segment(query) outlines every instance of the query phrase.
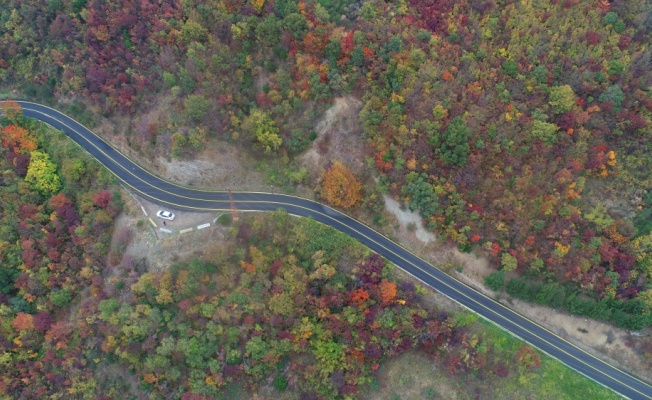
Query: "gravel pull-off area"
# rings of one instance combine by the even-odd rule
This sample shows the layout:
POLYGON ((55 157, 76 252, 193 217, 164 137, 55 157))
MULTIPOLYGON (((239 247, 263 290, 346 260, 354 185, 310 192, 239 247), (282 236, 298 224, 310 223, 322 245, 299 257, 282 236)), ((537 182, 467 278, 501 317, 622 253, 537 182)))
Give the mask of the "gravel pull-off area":
POLYGON ((189 260, 195 257, 201 258, 208 257, 212 248, 219 245, 227 236, 228 228, 214 222, 219 213, 205 212, 192 212, 167 209, 175 213, 176 217, 173 221, 166 221, 165 226, 162 219, 156 217, 155 213, 162 207, 143 199, 125 195, 125 209, 115 222, 112 249, 117 248, 121 241, 124 248, 122 252, 122 262, 136 262, 146 259, 147 269, 152 272, 166 270, 172 263, 182 260, 189 260), (130 240, 124 240, 120 238, 130 238, 130 240), (153 226, 152 221, 158 226, 153 226))

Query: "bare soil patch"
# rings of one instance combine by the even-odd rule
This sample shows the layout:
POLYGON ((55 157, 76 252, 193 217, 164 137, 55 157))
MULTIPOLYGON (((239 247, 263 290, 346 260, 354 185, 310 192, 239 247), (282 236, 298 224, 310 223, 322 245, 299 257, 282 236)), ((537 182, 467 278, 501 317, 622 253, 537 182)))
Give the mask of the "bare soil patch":
POLYGON ((148 141, 155 136, 150 130, 164 130, 165 116, 172 112, 170 99, 161 98, 148 113, 133 118, 127 117, 116 117, 105 123, 101 124, 93 130, 105 138, 122 153, 152 173, 183 185, 207 189, 222 190, 230 189, 268 191, 274 191, 274 187, 265 183, 263 175, 255 169, 256 159, 242 148, 224 141, 216 139, 209 140, 205 149, 194 155, 192 159, 174 159, 169 156, 171 147, 170 134, 158 134, 154 147, 148 141))
POLYGON ((351 96, 335 98, 333 105, 324 114, 314 130, 318 136, 311 146, 298 160, 299 164, 308 168, 311 178, 316 179, 322 172, 329 162, 340 160, 354 171, 365 171, 364 158, 365 153, 364 148, 365 144, 362 138, 358 120, 358 114, 362 106, 362 102, 351 96))
POLYGON ((408 230, 412 230, 417 239, 424 243, 428 243, 436 240, 435 235, 424 228, 422 219, 417 212, 408 211, 407 209, 401 209, 401 205, 397 201, 386 195, 384 195, 385 207, 390 212, 396 217, 400 225, 408 230))
POLYGON ((263 175, 255 170, 256 160, 250 155, 237 146, 221 141, 216 140, 211 142, 206 149, 194 156, 193 160, 179 160, 160 157, 155 160, 156 165, 160 165, 157 172, 169 179, 187 186, 225 190, 229 189, 242 190, 275 191, 274 187, 265 183, 263 175))

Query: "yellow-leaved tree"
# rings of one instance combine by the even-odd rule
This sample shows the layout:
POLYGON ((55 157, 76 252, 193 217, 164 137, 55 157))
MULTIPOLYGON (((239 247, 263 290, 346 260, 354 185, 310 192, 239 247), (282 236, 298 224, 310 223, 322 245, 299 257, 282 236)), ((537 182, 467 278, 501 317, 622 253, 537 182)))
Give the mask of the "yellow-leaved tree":
POLYGON ((57 173, 56 166, 50 159, 49 155, 43 152, 35 150, 30 153, 30 161, 25 179, 25 181, 29 183, 39 192, 44 195, 50 195, 58 192, 61 188, 61 183, 57 173))
POLYGON ((244 130, 255 138, 259 146, 267 153, 278 150, 282 143, 282 138, 279 133, 279 129, 273 119, 265 112, 254 108, 242 124, 244 130))
POLYGON ((321 177, 320 192, 322 197, 330 204, 341 207, 346 208, 358 205, 362 199, 362 183, 356 179, 351 170, 339 161, 335 161, 325 170, 321 177))

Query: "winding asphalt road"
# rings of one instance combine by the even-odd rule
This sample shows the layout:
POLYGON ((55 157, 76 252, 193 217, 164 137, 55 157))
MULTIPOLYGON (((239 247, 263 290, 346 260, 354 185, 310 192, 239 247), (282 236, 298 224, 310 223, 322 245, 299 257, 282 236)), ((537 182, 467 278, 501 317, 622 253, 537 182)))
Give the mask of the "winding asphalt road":
MULTIPOLYGON (((341 231, 358 240, 396 265, 433 288, 559 360, 580 373, 630 399, 652 399, 652 387, 634 376, 610 365, 582 350, 539 325, 449 276, 365 225, 325 205, 309 200, 287 195, 256 192, 232 192, 238 210, 267 211, 283 208, 290 214, 311 218, 341 231)), ((84 126, 65 115, 49 107, 26 101, 19 101, 24 116, 37 119, 61 130, 110 170, 114 175, 136 193, 158 204, 163 204, 175 209, 183 210, 230 211, 230 200, 227 192, 198 190, 177 185, 153 175, 126 157, 84 126)))

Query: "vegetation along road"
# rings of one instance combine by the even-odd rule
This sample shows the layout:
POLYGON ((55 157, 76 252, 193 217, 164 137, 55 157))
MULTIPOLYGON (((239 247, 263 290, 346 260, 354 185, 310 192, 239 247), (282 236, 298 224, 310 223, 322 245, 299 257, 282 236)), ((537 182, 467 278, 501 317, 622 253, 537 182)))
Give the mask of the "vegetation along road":
MULTIPOLYGON (((559 360, 579 372, 628 398, 637 399, 652 399, 652 387, 633 376, 596 358, 542 327, 486 296, 450 277, 390 240, 361 223, 331 208, 317 202, 287 195, 256 192, 232 192, 238 210, 267 211, 283 208, 291 214, 311 218, 341 231, 358 240, 396 265, 437 290, 559 360)), ((153 175, 136 164, 82 125, 63 114, 49 107, 25 101, 20 101, 24 116, 34 118, 47 123, 64 132, 110 170, 120 180, 136 193, 157 203, 181 210, 230 211, 230 200, 227 192, 191 189, 171 183, 153 175)))

